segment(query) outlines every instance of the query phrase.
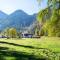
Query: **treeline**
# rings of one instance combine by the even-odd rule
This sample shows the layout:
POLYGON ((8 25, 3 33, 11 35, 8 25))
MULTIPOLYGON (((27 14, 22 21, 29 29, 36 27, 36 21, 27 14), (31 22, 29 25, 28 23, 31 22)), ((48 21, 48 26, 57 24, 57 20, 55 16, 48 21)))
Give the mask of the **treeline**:
POLYGON ((48 0, 48 4, 47 5, 48 7, 38 13, 37 18, 38 22, 40 23, 40 27, 41 27, 39 31, 39 32, 42 37, 42 35, 49 36, 56 36, 60 37, 60 0, 48 0))
POLYGON ((9 38, 7 39, 12 38, 21 38, 21 32, 19 32, 14 28, 6 28, 5 30, 0 33, 0 38, 9 38))

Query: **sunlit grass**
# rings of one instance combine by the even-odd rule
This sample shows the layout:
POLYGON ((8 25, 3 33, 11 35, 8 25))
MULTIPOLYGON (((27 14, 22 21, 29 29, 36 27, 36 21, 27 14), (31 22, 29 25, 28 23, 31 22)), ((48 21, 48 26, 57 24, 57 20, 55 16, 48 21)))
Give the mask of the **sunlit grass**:
MULTIPOLYGON (((4 57, 4 59, 6 59, 6 60, 15 60, 16 58, 17 60, 29 60, 31 58, 32 60, 43 59, 44 58, 44 59, 48 59, 49 56, 49 59, 52 59, 53 56, 50 56, 51 54, 54 55, 55 58, 55 53, 59 53, 60 54, 60 38, 59 37, 41 37, 41 38, 32 38, 32 39, 31 38, 26 38, 26 39, 25 38, 21 38, 21 39, 0 39, 0 47, 3 47, 0 49, 0 55, 4 57), (8 49, 1 49, 4 48, 4 47, 8 49), (5 53, 5 55, 3 55, 3 52, 5 53), (17 55, 17 57, 14 54, 16 54, 17 55), (1 52, 1 51, 3 51, 1 52), (49 55, 47 56, 47 55, 49 55), (10 57, 8 58, 8 57, 10 57), (37 58, 35 59, 35 58, 37 58), (20 55, 20 56, 19 55, 20 55), (22 56, 22 57, 21 57, 22 56), (21 58, 21 59, 20 58, 21 58)), ((57 60, 57 57, 56 60, 57 60)), ((0 59, 1 60, 1 59, 0 59)))

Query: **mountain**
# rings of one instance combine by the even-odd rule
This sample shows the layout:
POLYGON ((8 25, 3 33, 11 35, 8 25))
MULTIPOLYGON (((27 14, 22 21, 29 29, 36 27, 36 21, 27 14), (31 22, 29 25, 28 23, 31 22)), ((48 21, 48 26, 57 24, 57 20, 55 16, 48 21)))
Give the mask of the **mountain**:
POLYGON ((5 21, 8 16, 7 14, 1 11, 0 12, 0 30, 5 29, 3 28, 7 25, 4 23, 7 21, 5 21))
POLYGON ((7 16, 7 14, 3 13, 5 12, 0 11, 0 19, 6 18, 7 16))
POLYGON ((8 27, 13 27, 17 29, 17 30, 21 30, 25 28, 25 27, 29 27, 35 20, 36 22, 36 14, 32 15, 28 15, 28 14, 21 10, 16 10, 16 11, 9 15, 5 14, 4 12, 0 11, 0 30, 3 30, 8 27))

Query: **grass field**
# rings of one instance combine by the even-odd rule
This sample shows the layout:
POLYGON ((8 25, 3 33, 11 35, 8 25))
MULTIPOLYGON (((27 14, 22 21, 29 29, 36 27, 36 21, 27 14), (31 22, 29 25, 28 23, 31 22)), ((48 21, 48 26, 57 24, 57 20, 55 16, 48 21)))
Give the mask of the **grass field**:
POLYGON ((31 38, 33 39, 28 38, 24 39, 26 38, 16 39, 0 39, 0 60, 60 60, 60 38, 56 37, 43 37, 39 38, 31 38))

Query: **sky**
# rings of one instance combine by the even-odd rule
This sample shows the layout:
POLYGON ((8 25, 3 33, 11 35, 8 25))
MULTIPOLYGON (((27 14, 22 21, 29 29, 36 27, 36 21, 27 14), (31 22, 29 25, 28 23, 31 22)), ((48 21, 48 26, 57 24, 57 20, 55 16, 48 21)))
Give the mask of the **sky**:
POLYGON ((41 3, 41 7, 38 3, 37 0, 0 0, 0 10, 8 14, 10 14, 15 11, 18 10, 22 10, 28 14, 32 15, 32 14, 36 13, 42 9, 46 7, 46 0, 43 0, 45 1, 41 3))

